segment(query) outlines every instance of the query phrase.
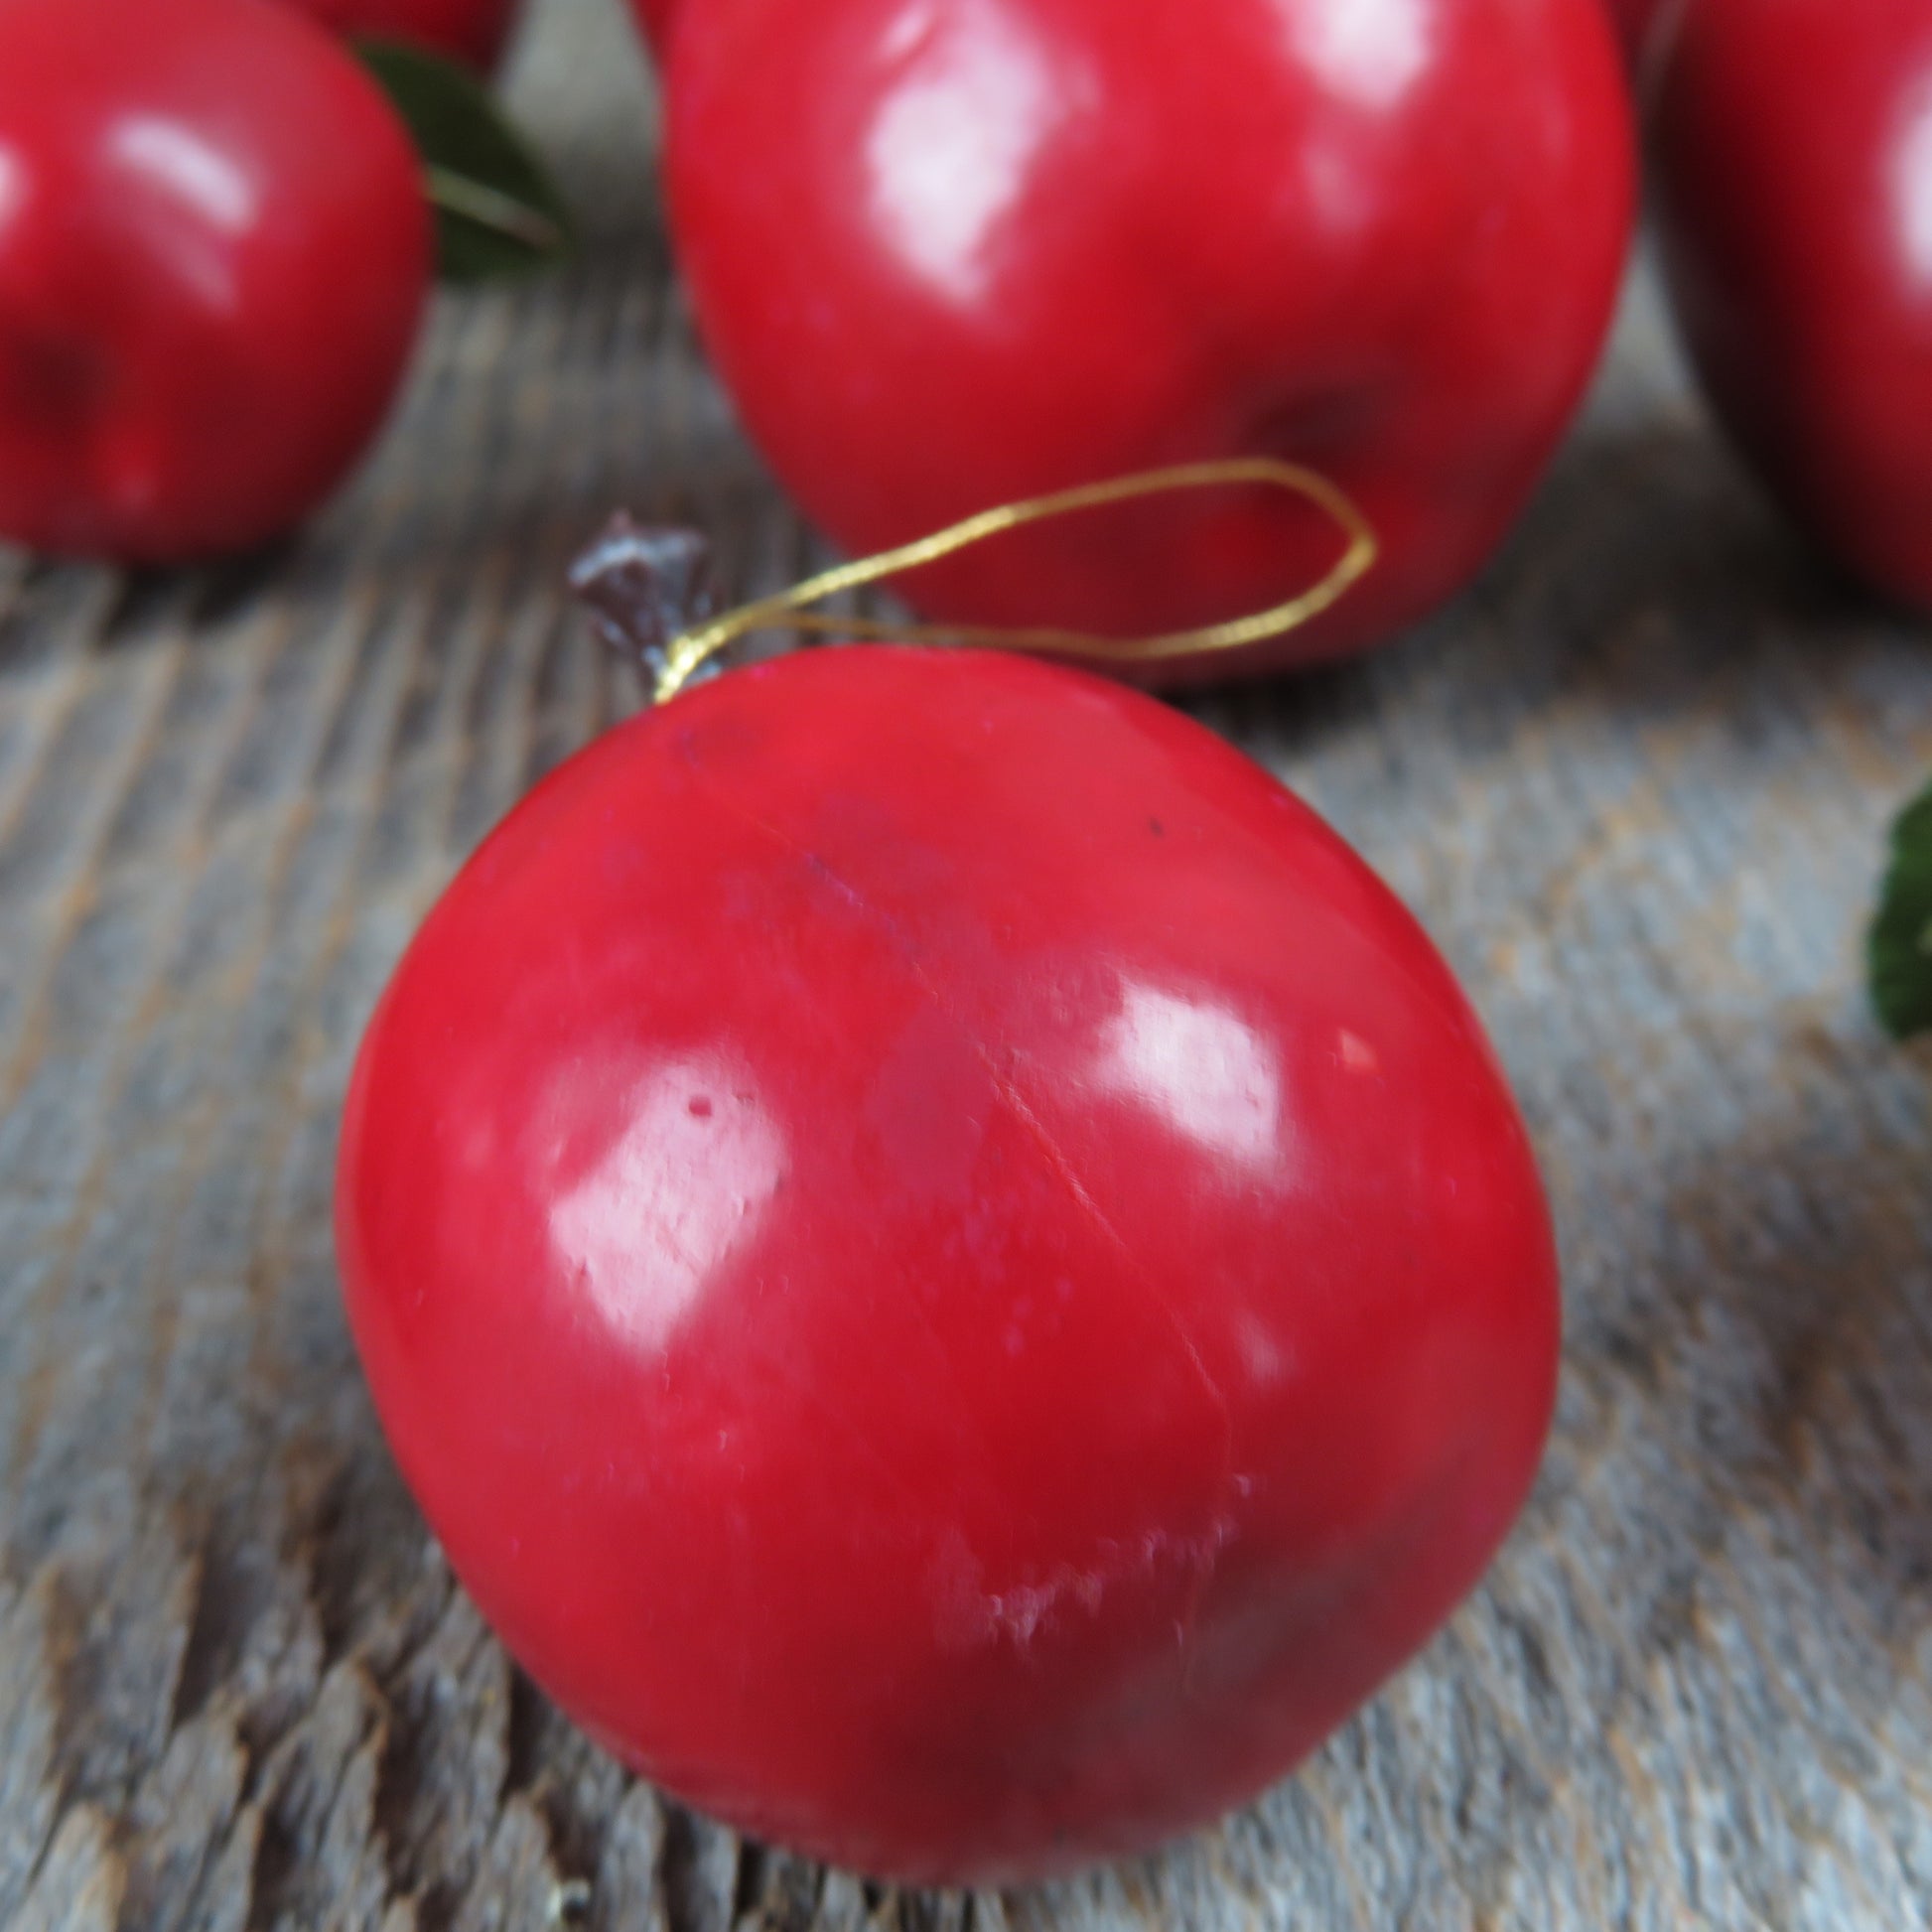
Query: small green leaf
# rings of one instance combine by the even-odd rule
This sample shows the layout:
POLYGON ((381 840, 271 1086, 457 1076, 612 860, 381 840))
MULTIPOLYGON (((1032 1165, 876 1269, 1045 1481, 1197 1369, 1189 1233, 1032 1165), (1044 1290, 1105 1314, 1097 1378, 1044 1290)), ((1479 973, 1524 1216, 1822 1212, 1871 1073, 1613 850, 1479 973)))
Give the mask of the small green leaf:
POLYGON ((1867 952, 1870 995, 1881 1023, 1898 1039, 1932 1029, 1932 784, 1928 784, 1897 817, 1890 834, 1890 856, 1877 911, 1868 935, 1867 952))
POLYGON ((567 259, 575 244, 570 211, 545 167, 478 80, 461 67, 412 46, 380 40, 360 40, 355 50, 410 129, 423 160, 426 193, 436 212, 440 275, 449 282, 470 283, 528 275, 567 259))

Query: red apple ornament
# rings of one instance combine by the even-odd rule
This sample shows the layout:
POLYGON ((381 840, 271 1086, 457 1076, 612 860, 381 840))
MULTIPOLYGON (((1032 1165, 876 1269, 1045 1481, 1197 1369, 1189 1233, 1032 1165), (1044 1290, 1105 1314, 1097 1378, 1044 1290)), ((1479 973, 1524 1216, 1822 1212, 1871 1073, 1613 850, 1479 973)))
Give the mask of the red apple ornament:
POLYGON ((520 0, 291 0, 294 4, 341 35, 401 41, 440 53, 485 74, 495 71, 520 13, 520 0))
POLYGON ((519 1659, 591 1732, 655 1781, 745 1830, 880 1875, 949 1884, 1017 1880, 1143 1849, 1243 1802, 1293 1766, 1428 1637, 1487 1564, 1529 1489, 1551 1411, 1559 1319, 1550 1225, 1524 1131, 1477 1022, 1427 937, 1349 849, 1268 775, 1195 724, 1117 684, 1018 657, 847 646, 728 674, 608 735, 553 775, 489 839, 427 920, 372 1020, 347 1099, 337 1201, 348 1314, 396 1456, 466 1585, 519 1659))
MULTIPOLYGON (((1630 221, 1634 165, 1627 89, 1601 0, 692 0, 669 49, 667 178, 677 242, 708 345, 755 438, 810 515, 849 552, 872 553, 996 504, 1180 461, 1263 454, 1302 462, 1333 479, 1365 512, 1384 548, 1375 576, 1318 622, 1247 654, 1162 666, 1170 683, 1360 649, 1428 612, 1469 579, 1511 523, 1574 408, 1610 317, 1630 221)), ((1261 492, 1163 501, 1022 532, 907 579, 906 592, 931 619, 1134 634, 1194 626, 1271 605, 1324 574, 1337 540, 1319 513, 1261 492)))
POLYGON ((245 548, 282 532, 319 504, 362 452, 387 412, 414 344, 430 278, 430 221, 413 147, 388 103, 352 59, 311 23, 262 0, 0 0, 0 538, 43 550, 157 564, 245 548))
POLYGON ((1678 24, 1662 68, 1655 108, 1658 203, 1675 310, 1706 389, 1729 433, 1796 519, 1852 569, 1902 598, 1932 609, 1932 10, 1920 0, 1862 0, 1854 7, 1813 0, 1695 0, 1678 24))

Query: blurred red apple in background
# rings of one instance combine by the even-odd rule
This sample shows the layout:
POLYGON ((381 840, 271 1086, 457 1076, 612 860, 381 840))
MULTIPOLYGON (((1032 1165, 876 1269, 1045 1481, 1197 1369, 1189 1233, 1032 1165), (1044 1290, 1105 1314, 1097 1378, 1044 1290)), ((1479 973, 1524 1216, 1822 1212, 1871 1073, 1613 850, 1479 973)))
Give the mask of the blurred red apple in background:
POLYGON ((1932 9, 1922 0, 1697 0, 1677 24, 1658 78, 1655 136, 1665 256, 1679 320, 1707 391, 1734 440, 1794 515, 1851 568, 1898 595, 1932 608, 1932 9))
POLYGON ((250 547, 300 521, 339 482, 384 420, 407 363, 428 292, 431 232, 417 154, 390 104, 359 65, 329 36, 291 11, 254 0, 7 0, 0 7, 0 537, 38 549, 157 564, 250 547))
MULTIPOLYGON (((1628 89, 1599 0, 692 0, 669 55, 667 175, 676 239, 709 348, 753 435, 812 518, 850 552, 881 550, 994 504, 1173 462, 1261 454, 1310 464, 1347 490, 1381 536, 1379 567, 1312 626, 1242 654, 1161 666, 1169 683, 1350 651, 1383 640, 1466 584, 1513 522, 1590 375, 1612 308, 1630 220, 1634 174, 1628 89)), ((1137 634, 1190 626, 1269 606, 1323 576, 1339 541, 1319 513, 1274 495, 1234 490, 1109 510, 1009 536, 905 580, 906 594, 934 619, 1137 634)))

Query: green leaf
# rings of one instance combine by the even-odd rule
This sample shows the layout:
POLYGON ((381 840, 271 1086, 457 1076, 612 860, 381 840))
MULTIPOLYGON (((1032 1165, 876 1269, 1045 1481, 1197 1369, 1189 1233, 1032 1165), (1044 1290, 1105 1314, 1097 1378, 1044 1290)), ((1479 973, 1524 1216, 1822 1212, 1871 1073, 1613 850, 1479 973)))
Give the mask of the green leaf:
POLYGON ((1928 784, 1897 817, 1890 834, 1890 856, 1877 911, 1868 935, 1867 956, 1870 994, 1879 1019, 1893 1036, 1901 1039, 1932 1029, 1932 784, 1928 784))
POLYGON ((379 40, 360 40, 355 50, 407 124, 423 160, 426 192, 437 215, 439 273, 448 282, 471 283, 529 275, 561 262, 574 250, 575 238, 569 210, 549 173, 482 84, 461 67, 410 45, 379 40))

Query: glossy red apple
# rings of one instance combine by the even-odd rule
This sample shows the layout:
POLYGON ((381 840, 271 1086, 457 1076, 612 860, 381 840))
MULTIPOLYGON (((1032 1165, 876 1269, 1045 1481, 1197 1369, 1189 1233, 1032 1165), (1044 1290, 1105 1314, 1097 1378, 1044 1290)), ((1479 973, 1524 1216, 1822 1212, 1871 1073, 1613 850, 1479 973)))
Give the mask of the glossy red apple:
POLYGON ((310 22, 266 0, 0 0, 0 538, 41 550, 159 564, 242 549, 287 530, 325 498, 364 450, 389 410, 415 340, 429 285, 431 228, 416 154, 398 118, 356 62, 310 22))
MULTIPOLYGON (((809 514, 849 552, 869 553, 1012 499, 1180 461, 1249 454, 1300 460, 1337 482, 1367 514, 1385 546, 1376 574, 1312 626, 1251 652, 1238 669, 1345 652, 1376 642, 1436 607, 1473 575, 1517 515, 1591 372, 1611 310, 1630 223, 1633 166, 1628 90, 1600 0, 703 0, 681 15, 669 63, 667 176, 677 243, 709 348, 753 435, 809 514)), ((1256 492, 1156 502, 1030 530, 923 572, 905 587, 928 617, 1133 634, 1191 626, 1269 606, 1321 577, 1339 547, 1331 526, 1310 507, 1256 492)), ((1220 658, 1163 667, 1171 680, 1225 675, 1220 658)))
POLYGON ((521 9, 521 0, 287 0, 342 35, 399 40, 446 55, 485 74, 493 71, 500 62, 521 9))
POLYGON ((1659 209, 1675 309, 1705 387, 1726 428, 1791 513, 1850 568, 1902 598, 1932 608, 1932 11, 1920 1, 1696 0, 1678 25, 1660 75, 1655 112, 1659 209))
POLYGON ((520 1660, 596 1735, 657 1782, 747 1830, 882 1875, 951 1883, 1017 1879, 1142 1849, 1245 1800, 1290 1768, 1425 1640, 1484 1568, 1529 1488, 1551 1411, 1559 1321, 1551 1233, 1528 1143, 1479 1025, 1422 931, 1343 843, 1264 772, 1190 721, 1117 684, 1019 658, 849 646, 729 674, 605 737, 541 786, 486 843, 427 920, 372 1020, 346 1105, 338 1189, 339 1252, 352 1325, 396 1455, 463 1580, 520 1660))

